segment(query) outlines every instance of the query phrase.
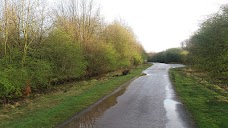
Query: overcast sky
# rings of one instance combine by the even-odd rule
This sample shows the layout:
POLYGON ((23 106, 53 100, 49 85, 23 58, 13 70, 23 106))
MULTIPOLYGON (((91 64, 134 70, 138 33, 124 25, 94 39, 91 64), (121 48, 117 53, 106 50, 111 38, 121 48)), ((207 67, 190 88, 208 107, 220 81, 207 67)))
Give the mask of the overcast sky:
POLYGON ((178 47, 180 46, 180 42, 188 38, 192 33, 198 29, 198 25, 210 14, 217 12, 222 4, 228 3, 228 0, 93 0, 98 4, 100 4, 102 14, 108 23, 116 19, 121 19, 125 21, 134 31, 138 39, 144 47, 147 52, 154 51, 152 52, 157 52, 165 50, 169 48, 178 47))

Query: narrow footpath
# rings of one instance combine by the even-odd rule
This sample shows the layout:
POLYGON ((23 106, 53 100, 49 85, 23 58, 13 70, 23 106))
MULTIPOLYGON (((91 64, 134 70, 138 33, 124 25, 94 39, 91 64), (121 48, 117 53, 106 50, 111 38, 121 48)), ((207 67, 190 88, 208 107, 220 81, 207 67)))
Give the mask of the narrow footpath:
POLYGON ((68 128, 119 128, 193 128, 195 127, 193 122, 186 111, 184 106, 177 98, 172 85, 169 79, 168 72, 170 68, 182 67, 184 65, 174 64, 170 64, 154 63, 153 66, 142 72, 148 75, 146 75, 138 78, 129 83, 129 84, 118 91, 92 108, 70 119, 64 123, 61 127, 68 128))

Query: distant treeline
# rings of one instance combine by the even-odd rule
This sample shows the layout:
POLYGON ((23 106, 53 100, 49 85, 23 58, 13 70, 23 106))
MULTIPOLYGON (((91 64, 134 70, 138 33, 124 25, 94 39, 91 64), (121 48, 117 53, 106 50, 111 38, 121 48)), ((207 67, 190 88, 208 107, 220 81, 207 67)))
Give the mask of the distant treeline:
POLYGON ((184 63, 191 66, 192 68, 203 72, 219 85, 224 88, 227 88, 228 78, 228 5, 223 5, 220 10, 216 13, 210 16, 200 25, 200 29, 193 34, 190 38, 186 40, 181 43, 182 48, 175 48, 169 49, 165 51, 157 53, 149 53, 149 61, 155 62, 172 63, 184 63))
POLYGON ((124 69, 142 64, 146 56, 144 49, 137 40, 131 28, 121 22, 115 21, 111 23, 105 23, 100 14, 100 10, 92 0, 71 0, 65 1, 57 6, 56 9, 51 9, 46 6, 45 0, 0 0, 0 84, 0 102, 7 102, 8 99, 20 97, 24 95, 29 95, 31 91, 39 91, 44 90, 52 86, 55 81, 74 79, 79 79, 87 77, 95 76, 112 71, 124 69))
POLYGON ((169 63, 184 63, 187 53, 188 52, 179 48, 170 48, 172 49, 168 49, 165 51, 160 52, 156 53, 149 53, 148 56, 148 61, 153 62, 169 63))

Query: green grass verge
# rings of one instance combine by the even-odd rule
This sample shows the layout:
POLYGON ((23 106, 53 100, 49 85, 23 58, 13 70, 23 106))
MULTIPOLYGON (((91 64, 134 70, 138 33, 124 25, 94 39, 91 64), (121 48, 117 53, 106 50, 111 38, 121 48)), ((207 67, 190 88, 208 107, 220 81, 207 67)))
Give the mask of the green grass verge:
POLYGON ((174 69, 170 70, 170 76, 173 83, 175 87, 177 93, 180 97, 180 98, 192 115, 197 127, 200 128, 228 128, 228 96, 227 91, 226 91, 218 86, 210 83, 204 80, 204 78, 200 78, 187 71, 187 68, 181 68, 179 69, 174 69))
POLYGON ((139 76, 142 71, 152 65, 149 64, 145 65, 142 65, 132 70, 130 74, 124 76, 114 77, 103 77, 102 79, 98 80, 95 79, 87 81, 83 81, 66 85, 64 85, 68 87, 63 88, 68 90, 53 92, 48 94, 37 96, 33 99, 27 99, 22 103, 18 103, 15 105, 10 105, 9 107, 5 107, 0 109, 0 127, 9 128, 33 128, 54 127, 60 124, 70 117, 76 113, 81 111, 100 99, 104 96, 110 93, 120 86, 136 76, 139 76))

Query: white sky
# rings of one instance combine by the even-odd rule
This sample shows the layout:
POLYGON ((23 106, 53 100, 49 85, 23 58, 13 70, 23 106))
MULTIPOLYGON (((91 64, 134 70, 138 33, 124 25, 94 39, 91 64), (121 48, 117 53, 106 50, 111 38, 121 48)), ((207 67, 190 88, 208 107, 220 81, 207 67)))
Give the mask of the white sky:
MULTIPOLYGON (((184 40, 189 38, 189 36, 199 28, 198 25, 210 14, 212 14, 218 11, 221 5, 228 4, 228 0, 93 0, 96 4, 100 5, 101 9, 101 13, 104 18, 107 22, 111 22, 115 20, 121 19, 131 27, 135 33, 138 39, 144 47, 147 52, 159 52, 171 48, 176 47, 180 47, 180 42, 184 41, 184 40)), ((62 0, 47 0, 53 4, 62 0)))
POLYGON ((93 0, 98 4, 100 4, 101 8, 101 12, 108 23, 116 19, 123 19, 134 31, 138 39, 144 47, 147 52, 153 51, 154 52, 159 52, 171 48, 176 47, 180 47, 180 42, 188 38, 192 33, 198 29, 198 25, 205 19, 207 15, 217 12, 219 9, 220 5, 228 3, 228 0, 93 0))

